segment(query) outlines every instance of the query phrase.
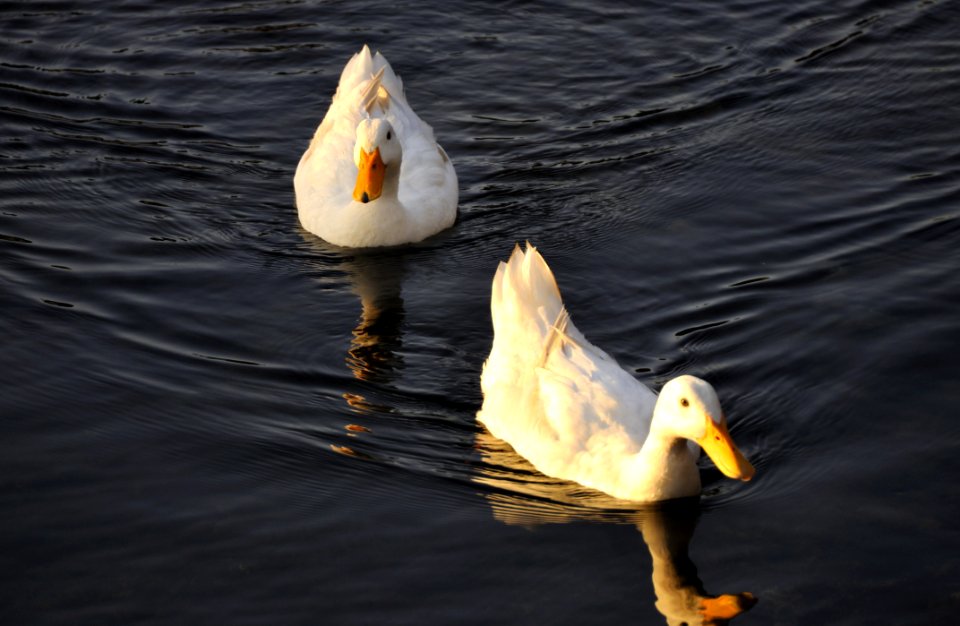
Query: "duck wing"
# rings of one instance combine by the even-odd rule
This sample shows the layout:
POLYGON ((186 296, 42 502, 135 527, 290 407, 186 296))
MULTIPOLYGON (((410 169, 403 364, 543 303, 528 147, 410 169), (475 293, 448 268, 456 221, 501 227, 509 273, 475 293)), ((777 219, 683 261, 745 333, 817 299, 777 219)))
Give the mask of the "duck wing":
POLYGON ((524 253, 517 245, 509 261, 499 267, 494 279, 491 307, 494 325, 494 345, 481 377, 485 401, 478 417, 494 435, 506 441, 544 473, 589 484, 594 481, 584 477, 620 456, 636 454, 646 439, 656 395, 625 371, 610 356, 589 342, 574 325, 565 309, 552 272, 535 248, 529 245, 524 253))

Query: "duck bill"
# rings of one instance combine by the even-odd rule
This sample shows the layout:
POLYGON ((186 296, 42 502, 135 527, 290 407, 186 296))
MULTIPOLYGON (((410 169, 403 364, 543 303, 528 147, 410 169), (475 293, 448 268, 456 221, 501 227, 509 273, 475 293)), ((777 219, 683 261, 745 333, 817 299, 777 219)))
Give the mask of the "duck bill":
POLYGON ((705 597, 700 600, 699 614, 704 618, 703 624, 713 624, 726 623, 730 620, 753 607, 757 603, 757 599, 750 592, 743 592, 738 594, 726 594, 715 597, 705 597))
POLYGON ((745 481, 749 481, 755 475, 755 469, 752 465, 743 455, 732 440, 727 429, 725 419, 721 419, 719 424, 707 415, 706 422, 706 431, 702 439, 697 442, 704 450, 721 472, 728 477, 745 481))
POLYGON ((376 148, 372 153, 368 153, 362 149, 359 150, 360 156, 359 170, 353 196, 357 202, 365 203, 379 198, 382 192, 385 173, 385 166, 381 158, 379 148, 376 148))

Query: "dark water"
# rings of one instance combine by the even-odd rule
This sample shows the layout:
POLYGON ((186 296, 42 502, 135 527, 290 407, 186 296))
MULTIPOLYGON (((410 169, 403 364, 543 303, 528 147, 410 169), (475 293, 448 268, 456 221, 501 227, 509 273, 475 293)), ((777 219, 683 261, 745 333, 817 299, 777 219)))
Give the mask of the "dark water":
POLYGON ((712 594, 750 592, 760 601, 735 624, 954 624, 960 607, 960 356, 960 5, 944 1, 794 2, 727 2, 484 4, 451 1, 441 10, 415 4, 281 1, 24 3, 0 8, 0 285, 3 393, 0 402, 0 623, 20 624, 662 624, 654 578, 673 566, 712 594), (717 386, 737 440, 759 469, 754 483, 733 484, 704 462, 705 496, 679 513, 631 512, 531 470, 478 428, 479 372, 492 338, 486 299, 496 263, 524 238, 538 245, 556 272, 574 321, 585 334, 654 388, 682 371, 706 377, 717 386), (409 99, 455 161, 461 185, 460 217, 455 228, 416 246, 365 254, 332 247, 299 228, 293 204, 293 169, 329 101, 344 62, 365 43, 382 50, 405 81, 409 99), (663 534, 684 533, 675 555, 657 560, 663 534))

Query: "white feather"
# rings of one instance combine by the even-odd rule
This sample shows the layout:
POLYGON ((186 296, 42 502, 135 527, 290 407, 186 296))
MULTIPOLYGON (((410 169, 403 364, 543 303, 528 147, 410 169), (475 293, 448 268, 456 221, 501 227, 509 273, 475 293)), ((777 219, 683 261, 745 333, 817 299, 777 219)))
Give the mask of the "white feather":
POLYGON ((419 241, 452 225, 456 218, 458 195, 457 177, 452 164, 435 140, 432 128, 418 117, 407 102, 401 81, 385 58, 378 52, 374 56, 366 45, 346 64, 329 108, 298 165, 294 179, 294 185, 299 218, 304 228, 336 245, 355 247, 394 245, 419 241), (385 186, 384 194, 374 201, 363 203, 355 201, 352 194, 359 171, 353 157, 359 122, 370 117, 379 117, 389 122, 400 141, 402 157, 397 188, 392 194, 385 186))
POLYGON ((608 354, 591 344, 572 323, 564 307, 554 276, 538 251, 528 244, 525 252, 517 245, 507 263, 500 263, 492 284, 491 308, 495 339, 480 380, 484 399, 478 418, 495 436, 511 444, 515 450, 546 475, 575 481, 625 500, 653 501, 699 494, 699 474, 695 464, 699 448, 682 440, 703 436, 703 422, 675 416, 686 411, 671 406, 683 395, 696 407, 707 407, 713 414, 721 414, 712 386, 689 375, 671 381, 671 404, 660 409, 657 395, 620 367, 608 354))

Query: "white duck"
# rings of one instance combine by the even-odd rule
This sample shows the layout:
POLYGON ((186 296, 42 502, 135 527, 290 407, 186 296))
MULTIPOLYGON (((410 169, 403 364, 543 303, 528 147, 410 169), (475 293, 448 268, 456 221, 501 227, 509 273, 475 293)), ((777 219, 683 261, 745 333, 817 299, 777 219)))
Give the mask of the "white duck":
POLYGON ((687 374, 666 382, 659 397, 618 365, 608 354, 589 343, 570 321, 553 274, 537 250, 528 244, 525 252, 517 245, 508 263, 500 263, 493 281, 491 300, 494 342, 480 378, 484 399, 478 418, 495 436, 507 442, 545 475, 571 480, 622 499, 648 502, 698 495, 701 487, 696 465, 700 445, 726 476, 749 481, 756 471, 732 442, 717 395, 710 384, 687 374))
POLYGON ((432 128, 420 119, 407 102, 400 79, 379 51, 374 56, 365 45, 345 66, 336 92, 325 116, 297 167, 294 183, 299 218, 303 227, 331 243, 347 247, 387 246, 419 241, 452 225, 456 217, 458 198, 457 177, 450 159, 436 142, 432 128))

